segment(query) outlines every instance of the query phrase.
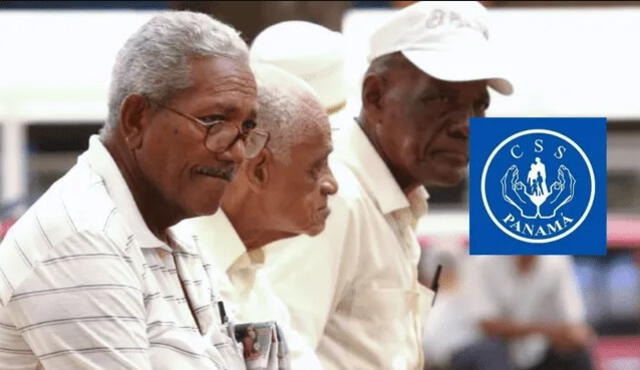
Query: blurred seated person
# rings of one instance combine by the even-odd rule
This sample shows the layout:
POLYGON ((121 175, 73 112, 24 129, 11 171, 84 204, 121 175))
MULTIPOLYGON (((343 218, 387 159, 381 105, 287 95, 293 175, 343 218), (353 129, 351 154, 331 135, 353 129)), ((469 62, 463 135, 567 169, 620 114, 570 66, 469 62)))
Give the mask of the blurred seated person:
POLYGON ((302 80, 274 66, 254 63, 253 68, 258 87, 257 126, 269 135, 266 145, 259 153, 252 153, 251 158, 245 160, 225 193, 220 211, 214 215, 185 220, 173 229, 179 234, 188 235, 195 234, 203 254, 208 255, 215 265, 213 269, 219 276, 214 277, 225 303, 230 303, 231 316, 239 322, 277 321, 284 332, 289 349, 293 369, 320 369, 320 364, 311 347, 289 327, 289 316, 285 305, 278 298, 261 270, 265 257, 261 248, 274 241, 303 234, 313 236, 323 231, 329 212, 328 197, 337 192, 337 184, 328 165, 328 156, 332 150, 331 131, 327 115, 311 88, 302 80))
POLYGON ((571 259, 566 256, 492 256, 488 257, 471 257, 471 264, 465 284, 469 284, 469 306, 478 326, 484 333, 484 338, 452 355, 451 367, 457 370, 470 369, 575 370, 594 369, 589 354, 589 346, 595 336, 585 321, 585 309, 578 290, 571 259))

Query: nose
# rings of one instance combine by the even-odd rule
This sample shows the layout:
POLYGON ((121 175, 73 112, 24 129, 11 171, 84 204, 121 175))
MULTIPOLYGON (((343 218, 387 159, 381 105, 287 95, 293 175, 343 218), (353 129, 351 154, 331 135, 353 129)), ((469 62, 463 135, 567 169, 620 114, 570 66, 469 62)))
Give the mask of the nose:
POLYGON ((450 123, 447 126, 447 130, 449 135, 456 138, 463 139, 468 139, 470 134, 469 123, 470 119, 473 115, 473 110, 471 107, 465 108, 461 108, 451 112, 449 115, 448 119, 450 123))
POLYGON ((331 171, 332 170, 328 170, 327 175, 322 178, 321 183, 321 191, 323 195, 334 195, 338 190, 338 184, 331 171))
POLYGON ((233 144, 223 151, 217 154, 217 156, 220 160, 233 162, 239 165, 244 159, 245 154, 244 147, 244 143, 242 139, 238 138, 233 144))

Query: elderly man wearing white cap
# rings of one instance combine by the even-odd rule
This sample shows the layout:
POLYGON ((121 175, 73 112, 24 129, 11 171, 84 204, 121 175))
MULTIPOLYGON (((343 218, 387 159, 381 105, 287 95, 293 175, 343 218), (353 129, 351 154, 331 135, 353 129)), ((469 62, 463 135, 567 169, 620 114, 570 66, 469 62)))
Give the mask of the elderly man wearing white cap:
POLYGON ((332 210, 324 233, 313 239, 297 238, 293 247, 273 246, 268 257, 270 276, 278 292, 286 302, 298 331, 304 333, 316 350, 326 369, 422 369, 424 365, 421 340, 421 320, 432 301, 433 293, 418 283, 417 272, 420 250, 415 234, 416 220, 425 214, 427 194, 422 184, 453 186, 461 182, 468 160, 469 118, 483 115, 489 104, 488 86, 504 94, 511 94, 512 88, 508 81, 500 77, 489 44, 485 9, 477 2, 429 2, 417 3, 396 13, 373 34, 370 45, 369 66, 362 84, 362 110, 356 121, 344 128, 344 141, 336 143, 336 158, 347 170, 337 165, 333 170, 341 189, 330 203, 332 210))
POLYGON ((345 54, 345 41, 343 35, 320 25, 304 21, 286 21, 278 23, 267 28, 259 34, 253 42, 250 49, 250 59, 254 62, 268 63, 283 69, 304 80, 313 88, 330 118, 331 123, 334 128, 338 127, 351 118, 345 109, 347 104, 347 85, 344 76, 345 54))

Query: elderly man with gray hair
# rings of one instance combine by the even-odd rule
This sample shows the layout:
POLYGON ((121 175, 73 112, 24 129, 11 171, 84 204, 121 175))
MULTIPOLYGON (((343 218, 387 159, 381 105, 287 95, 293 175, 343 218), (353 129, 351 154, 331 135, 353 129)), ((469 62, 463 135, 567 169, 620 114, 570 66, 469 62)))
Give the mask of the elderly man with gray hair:
POLYGON ((488 38, 488 12, 477 2, 421 1, 394 13, 380 25, 370 38, 369 65, 361 85, 362 108, 356 119, 341 126, 341 137, 336 142, 336 158, 348 171, 335 173, 341 189, 332 200, 332 213, 322 234, 313 239, 291 241, 295 246, 280 245, 278 250, 269 248, 269 275, 274 287, 290 309, 293 325, 314 347, 325 369, 422 369, 424 364, 421 323, 430 308, 434 292, 419 283, 417 265, 421 251, 416 235, 417 221, 426 214, 428 194, 422 185, 455 186, 462 181, 468 161, 469 117, 483 117, 489 105, 489 87, 508 95, 513 87, 502 75, 488 38), (300 268, 301 259, 309 262, 300 268))
POLYGON ((347 53, 346 40, 342 34, 331 30, 321 25, 303 21, 285 21, 270 26, 263 30, 255 39, 250 48, 250 58, 252 62, 259 62, 274 65, 304 80, 313 88, 326 111, 333 127, 337 129, 353 118, 353 113, 346 109, 348 91, 347 80, 344 75, 347 53))
MULTIPOLYGON (((180 235, 196 235, 203 254, 209 256, 220 273, 216 282, 226 303, 230 305, 231 316, 240 321, 277 321, 284 332, 287 339, 293 369, 322 369, 311 347, 290 328, 288 311, 272 289, 261 268, 264 262, 263 246, 274 241, 303 234, 314 236, 323 230, 329 213, 328 198, 337 191, 337 184, 328 165, 328 156, 332 150, 331 131, 327 115, 311 88, 302 80, 276 67, 265 65, 253 65, 258 87, 257 123, 270 135, 266 147, 253 158, 245 160, 224 196, 221 213, 183 221, 173 229, 180 235)), ((301 269, 305 261, 301 260, 301 269)))
POLYGON ((200 254, 194 237, 178 238, 168 229, 183 219, 216 213, 226 188, 243 159, 260 153, 267 136, 255 129, 256 84, 248 63, 248 48, 234 29, 205 15, 188 12, 173 12, 155 16, 128 39, 118 55, 113 69, 108 118, 100 136, 91 136, 88 150, 80 156, 76 165, 47 191, 11 229, 0 246, 0 368, 38 369, 103 368, 244 369, 244 363, 238 345, 221 325, 218 310, 219 296, 209 277, 209 262, 200 254))

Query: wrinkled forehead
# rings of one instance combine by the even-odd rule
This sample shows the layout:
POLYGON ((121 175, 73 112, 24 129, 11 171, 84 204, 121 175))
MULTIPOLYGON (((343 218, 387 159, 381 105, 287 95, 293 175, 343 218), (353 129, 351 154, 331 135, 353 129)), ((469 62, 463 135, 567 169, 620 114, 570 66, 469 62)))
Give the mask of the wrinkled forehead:
POLYGON ((196 100, 199 106, 216 108, 233 111, 249 111, 255 113, 257 104, 256 99, 257 89, 255 79, 246 62, 241 59, 229 57, 202 57, 190 59, 191 86, 177 93, 176 98, 183 100, 196 100))
POLYGON ((312 121, 313 118, 309 117, 303 133, 298 141, 300 143, 313 149, 312 152, 317 153, 320 155, 332 151, 333 147, 331 131, 331 126, 326 115, 312 121))

